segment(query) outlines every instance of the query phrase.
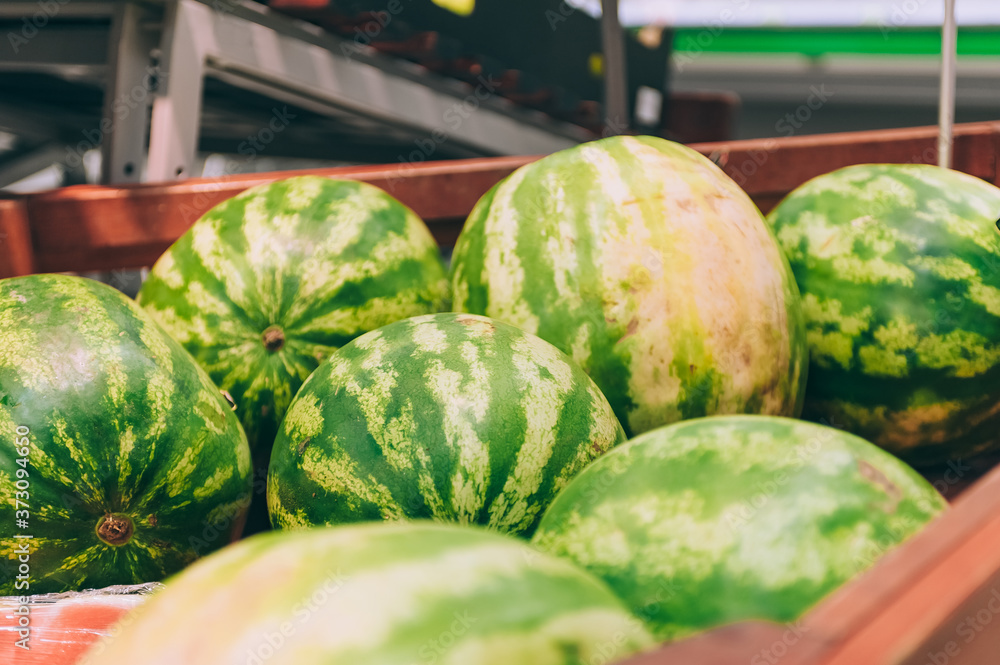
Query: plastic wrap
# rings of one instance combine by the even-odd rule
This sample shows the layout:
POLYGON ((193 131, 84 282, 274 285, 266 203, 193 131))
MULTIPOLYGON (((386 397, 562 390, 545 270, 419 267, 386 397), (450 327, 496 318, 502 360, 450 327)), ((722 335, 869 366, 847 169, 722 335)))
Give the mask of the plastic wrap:
POLYGON ((80 665, 87 650, 99 639, 112 634, 116 622, 123 619, 152 593, 163 586, 159 582, 139 585, 119 586, 75 592, 26 596, 0 596, 0 665, 80 665))

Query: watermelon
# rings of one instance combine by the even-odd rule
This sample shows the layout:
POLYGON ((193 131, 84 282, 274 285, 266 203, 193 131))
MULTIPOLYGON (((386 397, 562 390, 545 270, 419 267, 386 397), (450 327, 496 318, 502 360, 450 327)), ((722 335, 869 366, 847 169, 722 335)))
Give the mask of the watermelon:
POLYGON ((635 434, 684 418, 721 413, 799 414, 808 361, 798 292, 786 262, 760 212, 744 192, 712 162, 687 147, 657 138, 618 136, 574 147, 524 166, 489 191, 474 208, 455 246, 452 268, 453 310, 488 315, 538 335, 567 353, 591 375, 608 398, 627 432, 635 434))
POLYGON ((136 297, 203 366, 215 382, 233 398, 259 468, 266 469, 273 440, 284 413, 303 381, 330 353, 358 335, 399 319, 448 309, 448 281, 438 247, 421 218, 381 189, 365 183, 312 176, 298 176, 254 187, 208 211, 157 261, 136 297))
POLYGON ((801 288, 811 360, 804 415, 811 420, 822 420, 860 435, 918 466, 933 465, 1000 447, 1000 235, 996 226, 1000 213, 1000 189, 972 176, 929 165, 868 164, 848 167, 809 181, 788 195, 768 216, 801 288))
POLYGON ((465 665, 540 665, 610 663, 652 645, 651 637, 604 584, 566 562, 534 551, 518 540, 475 528, 416 522, 313 529, 295 533, 273 532, 256 535, 201 561, 167 583, 167 587, 136 611, 134 620, 94 653, 89 665, 116 665, 141 662, 147 665, 289 664, 348 663, 355 665, 411 665, 415 663, 461 663, 465 665))
POLYGON ((340 349, 306 381, 288 412, 274 447, 268 478, 268 508, 274 527, 285 529, 368 520, 418 518, 481 524, 506 532, 529 534, 552 497, 585 465, 626 438, 606 399, 582 369, 550 344, 511 326, 476 315, 444 313, 411 318, 363 335, 340 349))
POLYGON ((189 354, 133 302, 111 287, 80 277, 37 275, 0 280, 0 441, 0 521, 7 536, 0 543, 0 559, 13 563, 0 581, 0 595, 27 595, 159 580, 232 539, 241 530, 251 491, 251 457, 246 438, 229 404, 189 354))
POLYGON ((824 426, 785 418, 741 415, 696 419, 653 430, 636 438, 593 463, 565 488, 546 512, 532 540, 542 551, 566 557, 607 582, 660 640, 674 640, 721 624, 750 619, 789 622, 915 533, 946 507, 945 501, 922 477, 896 458, 858 437, 824 426))

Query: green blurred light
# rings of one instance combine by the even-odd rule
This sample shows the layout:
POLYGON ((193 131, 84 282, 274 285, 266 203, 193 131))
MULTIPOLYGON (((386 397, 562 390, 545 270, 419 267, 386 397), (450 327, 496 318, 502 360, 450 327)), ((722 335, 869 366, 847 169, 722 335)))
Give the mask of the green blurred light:
MULTIPOLYGON (((940 31, 933 29, 901 29, 881 28, 861 29, 807 29, 686 28, 676 30, 673 43, 674 50, 680 52, 750 53, 822 55, 828 53, 851 54, 935 55, 940 53, 940 31)), ((1000 55, 1000 28, 960 28, 958 35, 958 55, 1000 55)))

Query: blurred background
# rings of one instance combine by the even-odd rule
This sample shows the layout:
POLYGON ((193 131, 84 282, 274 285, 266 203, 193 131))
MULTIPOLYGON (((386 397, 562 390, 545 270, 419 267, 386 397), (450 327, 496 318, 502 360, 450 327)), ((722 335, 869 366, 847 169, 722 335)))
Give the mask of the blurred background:
MULTIPOLYGON (((642 132, 689 143, 935 124, 937 108, 943 2, 923 0, 618 0, 624 43, 626 112, 614 116, 605 109, 600 0, 184 0, 133 2, 66 0, 7 0, 0 5, 0 187, 12 194, 81 183, 117 184, 348 164, 405 164, 443 159, 549 152, 609 133, 642 132)), ((1000 119, 1000 1, 957 0, 958 64, 956 122, 1000 119)))

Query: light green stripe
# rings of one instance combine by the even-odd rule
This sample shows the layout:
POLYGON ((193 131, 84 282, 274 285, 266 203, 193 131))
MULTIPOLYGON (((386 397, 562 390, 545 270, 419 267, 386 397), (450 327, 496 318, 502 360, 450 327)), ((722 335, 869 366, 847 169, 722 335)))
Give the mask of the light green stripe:
POLYGON ((329 443, 333 452, 322 452, 316 447, 307 448, 300 463, 305 476, 331 492, 344 496, 344 501, 351 502, 359 499, 377 507, 383 519, 392 520, 402 519, 404 515, 403 508, 396 502, 388 488, 372 478, 366 480, 360 476, 357 463, 346 454, 339 451, 338 443, 334 440, 329 443))
POLYGON ((525 275, 517 249, 518 225, 513 222, 521 217, 521 212, 512 201, 512 197, 521 183, 529 174, 529 169, 522 169, 516 171, 501 184, 494 198, 492 207, 484 220, 484 233, 487 238, 487 251, 484 260, 482 282, 488 285, 491 316, 503 321, 516 321, 522 329, 534 333, 538 330, 539 320, 522 297, 524 287, 525 275))
POLYGON ((460 372, 448 369, 440 359, 431 359, 423 376, 436 402, 441 405, 441 422, 448 447, 455 451, 457 459, 451 481, 451 504, 448 511, 441 515, 462 523, 474 523, 485 504, 486 489, 490 470, 489 445, 479 438, 475 425, 487 413, 491 392, 488 372, 481 366, 466 377, 460 372))

